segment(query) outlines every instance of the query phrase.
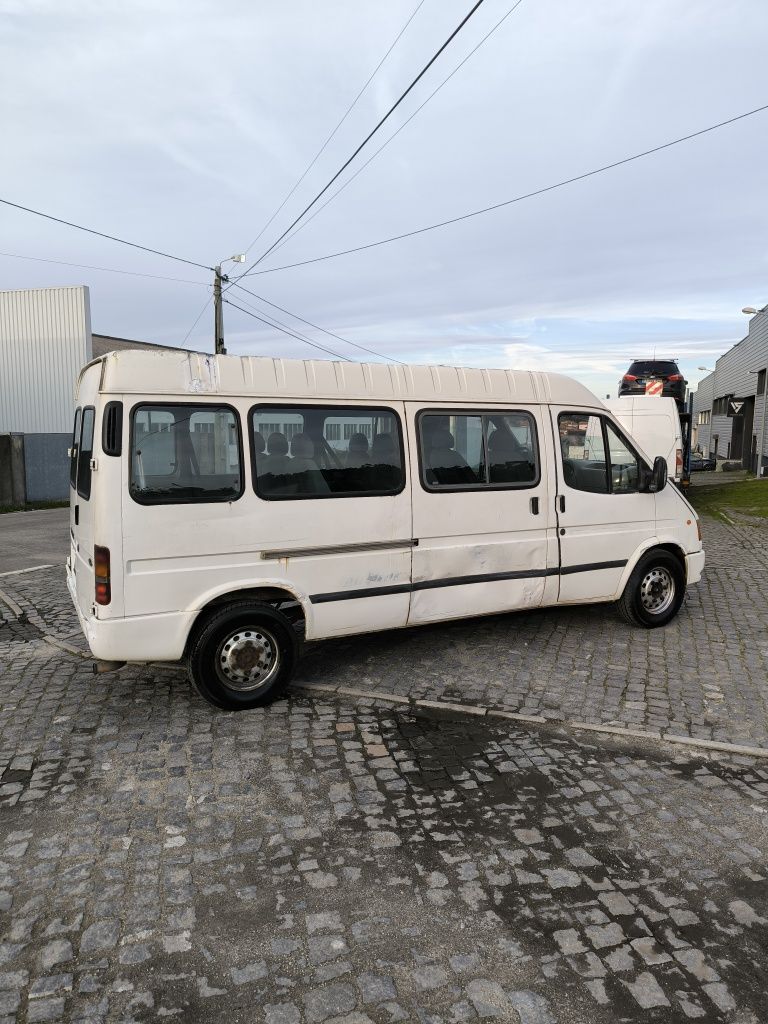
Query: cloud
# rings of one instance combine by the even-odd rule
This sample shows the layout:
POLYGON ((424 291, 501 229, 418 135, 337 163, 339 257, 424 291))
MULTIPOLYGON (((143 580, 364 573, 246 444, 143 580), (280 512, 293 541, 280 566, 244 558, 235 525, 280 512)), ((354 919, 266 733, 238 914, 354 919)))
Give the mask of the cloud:
MULTIPOLYGON (((5 32, 0 40, 0 102, 4 129, 3 196, 210 265, 248 244, 281 202, 415 7, 415 0, 363 5, 351 0, 264 5, 206 0, 122 3, 115 0, 0 0, 5 32)), ((255 291, 344 336, 399 358, 494 365, 534 364, 577 375, 596 390, 612 388, 632 357, 656 348, 679 356, 689 377, 746 332, 740 306, 764 303, 768 255, 764 185, 768 120, 764 115, 632 165, 453 227, 353 256, 250 279, 255 291)), ((707 125, 763 102, 768 6, 761 0, 693 0, 613 1, 526 0, 366 170, 275 257, 274 265, 357 245, 529 191, 707 125)), ((3 288, 86 282, 91 288, 94 328, 110 334, 180 344, 205 300, 190 287, 0 258, 3 288)), ((271 242, 325 182, 466 12, 467 0, 442 0, 424 7, 311 173, 259 244, 271 242)), ((167 275, 181 267, 2 208, 3 250, 30 255, 167 275)), ((510 0, 488 0, 381 134, 383 142, 508 9, 510 0)), ((310 348, 227 308, 229 351, 308 355, 310 348)), ((204 315, 190 343, 210 346, 211 318, 204 315)), ((355 350, 297 324, 321 343, 355 355, 355 350)))

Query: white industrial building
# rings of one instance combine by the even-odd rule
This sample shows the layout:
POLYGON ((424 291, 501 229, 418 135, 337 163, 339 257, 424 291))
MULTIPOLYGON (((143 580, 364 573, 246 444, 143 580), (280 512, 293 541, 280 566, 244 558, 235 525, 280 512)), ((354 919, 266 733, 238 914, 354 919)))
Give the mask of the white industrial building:
POLYGON ((49 288, 0 291, 0 505, 68 499, 68 463, 66 454, 72 429, 74 384, 83 365, 103 352, 121 348, 163 348, 155 345, 91 334, 89 289, 85 285, 49 288))
POLYGON ((693 399, 693 424, 695 443, 705 454, 741 463, 741 467, 768 476, 768 417, 766 413, 766 372, 768 368, 768 305, 751 317, 747 335, 717 360, 713 371, 701 380, 693 399))

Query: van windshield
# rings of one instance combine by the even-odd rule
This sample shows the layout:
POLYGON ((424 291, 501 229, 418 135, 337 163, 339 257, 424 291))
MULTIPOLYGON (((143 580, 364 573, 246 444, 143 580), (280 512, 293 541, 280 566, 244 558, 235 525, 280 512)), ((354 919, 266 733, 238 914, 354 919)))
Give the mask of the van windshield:
POLYGON ((224 501, 235 500, 242 492, 242 483, 239 426, 235 412, 230 408, 212 405, 168 404, 164 405, 143 405, 136 408, 132 417, 130 492, 135 501, 147 504, 224 501))

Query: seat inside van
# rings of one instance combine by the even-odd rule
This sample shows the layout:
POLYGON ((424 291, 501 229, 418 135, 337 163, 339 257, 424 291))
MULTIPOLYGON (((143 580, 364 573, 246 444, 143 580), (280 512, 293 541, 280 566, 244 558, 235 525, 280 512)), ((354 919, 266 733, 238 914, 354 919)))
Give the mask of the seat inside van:
POLYGON ((430 439, 430 446, 426 453, 426 472, 427 482, 436 485, 445 486, 458 485, 478 482, 477 475, 460 453, 455 450, 455 438, 449 429, 441 428, 431 432, 430 439))

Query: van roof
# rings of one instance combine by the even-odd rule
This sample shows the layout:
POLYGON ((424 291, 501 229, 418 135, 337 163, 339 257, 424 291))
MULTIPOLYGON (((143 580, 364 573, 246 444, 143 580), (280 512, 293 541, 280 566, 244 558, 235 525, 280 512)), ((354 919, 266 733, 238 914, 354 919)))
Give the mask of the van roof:
POLYGON ((262 357, 213 356, 181 350, 145 351, 128 350, 104 354, 82 369, 77 391, 87 368, 101 364, 100 392, 114 394, 249 396, 283 400, 307 399, 406 400, 452 402, 496 402, 547 403, 601 408, 602 404, 585 386, 563 375, 525 370, 487 369, 415 364, 381 364, 323 360, 298 360, 262 357))

